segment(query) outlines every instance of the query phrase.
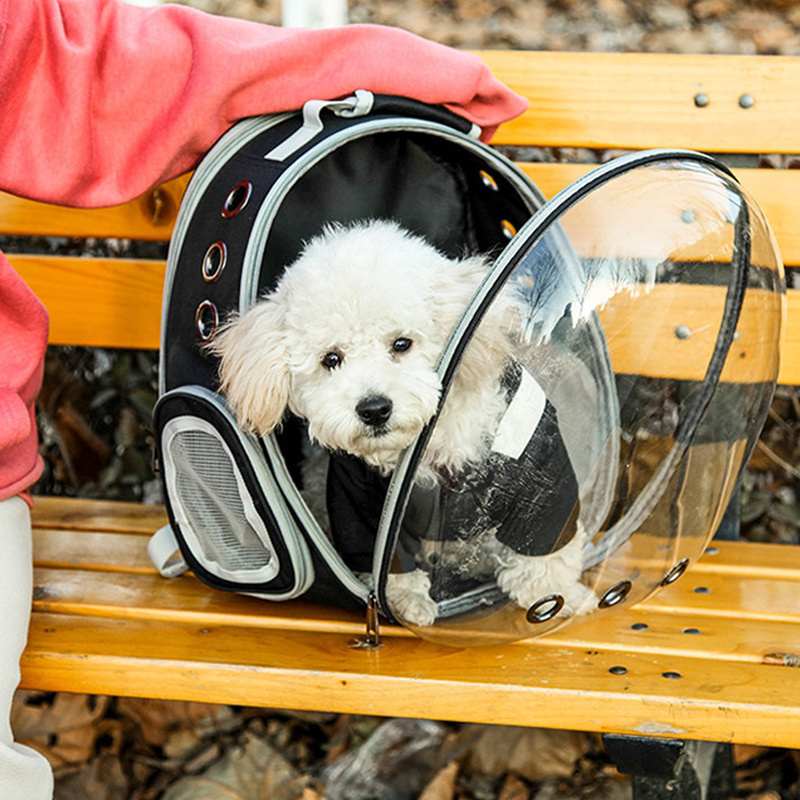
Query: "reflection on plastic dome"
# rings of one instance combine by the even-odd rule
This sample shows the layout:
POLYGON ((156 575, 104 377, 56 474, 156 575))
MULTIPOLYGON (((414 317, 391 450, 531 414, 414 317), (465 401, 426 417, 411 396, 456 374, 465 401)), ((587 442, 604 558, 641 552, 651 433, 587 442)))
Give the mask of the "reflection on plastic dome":
POLYGON ((701 554, 722 518, 740 469, 761 428, 776 383, 783 298, 782 267, 774 240, 760 211, 731 176, 704 157, 661 155, 644 164, 631 157, 597 171, 591 178, 546 204, 500 258, 443 354, 442 368, 447 392, 436 423, 396 474, 388 500, 404 512, 386 513, 382 532, 389 547, 378 579, 383 602, 398 619, 424 636, 454 643, 499 641, 538 635, 562 624, 639 600, 676 578, 701 554), (456 447, 469 454, 455 468, 431 473, 416 469, 422 447, 456 447))

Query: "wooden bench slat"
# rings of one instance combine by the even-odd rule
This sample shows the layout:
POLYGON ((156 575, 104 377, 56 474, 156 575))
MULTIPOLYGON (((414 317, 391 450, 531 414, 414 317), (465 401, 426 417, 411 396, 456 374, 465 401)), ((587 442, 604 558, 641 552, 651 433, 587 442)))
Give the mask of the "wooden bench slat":
POLYGON ((465 649, 440 647, 420 640, 387 638, 381 650, 353 650, 343 634, 223 626, 215 627, 161 623, 157 638, 148 622, 86 619, 35 614, 22 667, 22 685, 57 691, 86 692, 175 698, 268 707, 326 709, 332 711, 657 735, 666 733, 690 738, 796 747, 800 742, 800 713, 791 700, 800 690, 800 671, 745 662, 718 661, 711 676, 704 661, 656 652, 625 654, 559 646, 523 645, 465 649), (627 674, 611 675, 610 668, 624 665, 627 674), (663 673, 677 673, 681 678, 666 678, 663 673))
POLYGON ((300 629, 357 631, 363 628, 360 616, 347 613, 335 608, 311 607, 304 603, 274 603, 233 593, 212 590, 190 575, 166 580, 157 574, 137 574, 133 572, 116 572, 111 576, 95 570, 35 568, 34 573, 34 609, 52 614, 184 622, 193 622, 200 625, 230 624, 265 628, 296 627, 300 629))
POLYGON ((499 79, 530 99, 530 108, 520 117, 500 127, 495 144, 639 149, 682 146, 709 152, 797 153, 797 131, 800 124, 800 110, 792 100, 796 86, 800 84, 800 57, 758 58, 743 56, 651 54, 482 51, 478 53, 499 79), (754 106, 744 109, 739 104, 739 98, 746 93, 755 98, 754 106), (707 106, 700 108, 693 100, 699 92, 710 98, 707 106))
POLYGON ((152 241, 168 241, 171 235, 181 198, 189 179, 188 174, 169 182, 126 204, 98 209, 85 209, 71 208, 28 200, 0 192, 0 235, 47 236, 78 238, 92 237, 103 238, 125 238, 152 241))
MULTIPOLYGON (((800 228, 796 222, 800 214, 800 173, 796 170, 746 169, 733 170, 744 188, 756 201, 766 217, 779 245, 782 259, 787 266, 800 266, 800 228)), ((552 197, 559 191, 592 169, 595 165, 577 164, 520 163, 523 170, 548 198, 552 197)))
POLYGON ((791 546, 783 546, 754 542, 731 542, 714 540, 709 548, 704 554, 692 567, 690 574, 698 577, 705 574, 736 577, 740 576, 768 578, 776 578, 782 580, 797 580, 800 575, 800 552, 791 546))
MULTIPOLYGON (((113 560, 122 565, 134 557, 134 550, 145 549, 141 537, 148 536, 167 522, 167 515, 163 506, 116 501, 36 496, 32 516, 34 531, 40 544, 48 548, 62 548, 61 537, 68 541, 69 550, 79 562, 96 563, 96 539, 91 534, 95 532, 138 535, 137 539, 123 537, 121 547, 117 549, 115 539, 110 540, 118 557, 113 560)), ((715 574, 721 576, 741 576, 797 580, 800 573, 800 548, 780 547, 770 544, 714 541, 711 548, 692 567, 691 575, 715 574)), ((42 552, 38 550, 34 553, 37 558, 42 552)))
POLYGON ((800 572, 791 580, 772 578, 766 579, 741 576, 735 581, 729 576, 708 574, 694 575, 690 569, 682 580, 658 592, 648 600, 649 606, 667 612, 682 613, 689 609, 700 617, 717 616, 733 619, 775 620, 800 624, 800 572))
MULTIPOLYGON (((256 618, 264 625, 272 625, 274 616, 281 616, 291 604, 276 604, 227 592, 213 591, 191 576, 167 580, 143 569, 115 571, 112 579, 105 573, 113 570, 52 568, 37 567, 35 575, 36 594, 34 608, 52 613, 184 621, 187 617, 207 624, 220 624, 220 620, 231 617, 256 618)), ((732 619, 773 620, 800 624, 800 581, 742 577, 734 580, 729 576, 706 574, 696 577, 690 572, 682 581, 655 594, 647 603, 652 610, 672 614, 692 614, 699 618, 722 616, 732 619), (707 594, 696 593, 697 586, 708 590, 707 594)), ((295 611, 288 611, 292 618, 296 618, 295 611)))
MULTIPOLYGON (((145 202, 142 198, 125 205, 102 209, 73 209, 30 201, 0 192, 0 234, 17 235, 104 237, 168 241, 172 233, 174 217, 156 226, 143 217, 141 207, 145 202)), ((778 239, 785 264, 800 265, 800 232, 794 223, 800 210, 800 193, 797 188, 800 177, 795 170, 737 169, 736 174, 764 211, 778 239)), ((551 196, 591 169, 595 165, 575 164, 523 163, 519 165, 547 197, 551 196)), ((189 178, 185 176, 161 187, 177 203, 189 178)))
POLYGON ((147 554, 147 537, 139 533, 133 534, 86 531, 57 530, 38 527, 33 529, 33 537, 36 566, 58 569, 74 569, 141 574, 155 574, 156 570, 147 554))
MULTIPOLYGON (((162 262, 107 259, 101 264, 82 258, 46 258, 15 256, 12 262, 51 312, 51 343, 154 349, 159 347, 161 299, 165 267, 162 262), (76 308, 93 309, 89 316, 75 312, 76 308)), ((629 372, 652 370, 654 374, 687 379, 702 378, 703 364, 698 362, 696 351, 698 339, 679 340, 673 335, 676 325, 688 323, 691 330, 712 331, 713 327, 691 322, 686 314, 673 324, 672 318, 655 317, 665 323, 658 348, 665 361, 642 358, 639 318, 653 319, 641 298, 630 304, 632 316, 628 323, 620 319, 619 330, 630 334, 611 339, 612 358, 618 371, 629 372)), ((800 315, 790 313, 779 381, 785 384, 800 384, 800 315)), ((737 358, 725 378, 738 381, 762 380, 772 374, 772 368, 756 343, 751 343, 746 359, 737 358)), ((698 286, 682 290, 680 304, 692 318, 709 310, 707 299, 692 297, 715 291, 713 287, 698 286)), ((789 308, 800 308, 800 290, 789 290, 789 308)), ((738 356, 742 351, 743 342, 735 345, 738 356)), ((651 302, 658 302, 654 293, 651 302)))
POLYGON ((35 496, 32 514, 32 523, 35 528, 52 528, 74 530, 150 534, 168 522, 164 506, 127 502, 58 497, 35 496))
POLYGON ((598 615, 589 620, 572 622, 567 628, 537 640, 537 646, 565 646, 573 648, 594 649, 599 648, 609 652, 645 654, 655 652, 689 658, 767 663, 774 661, 777 654, 800 649, 800 635, 796 623, 771 621, 767 626, 762 621, 735 617, 701 617, 690 612, 671 613, 647 602, 607 615, 598 615))
POLYGON ((15 269, 49 310, 51 322, 49 343, 53 344, 150 349, 159 348, 161 308, 165 266, 161 261, 121 259, 94 259, 75 257, 12 255, 8 258, 15 269))

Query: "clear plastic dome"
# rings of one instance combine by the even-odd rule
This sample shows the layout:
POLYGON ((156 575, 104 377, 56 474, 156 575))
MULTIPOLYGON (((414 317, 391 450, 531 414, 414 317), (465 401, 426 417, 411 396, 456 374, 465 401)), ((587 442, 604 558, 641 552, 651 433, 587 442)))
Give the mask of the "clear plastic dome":
POLYGON ((775 387, 784 302, 783 270, 777 246, 762 213, 729 172, 708 157, 692 153, 655 151, 619 159, 590 173, 545 205, 519 232, 498 259, 453 334, 439 364, 445 392, 439 415, 401 461, 391 484, 379 532, 375 569, 380 605, 421 636, 455 644, 503 641, 541 635, 569 621, 638 601, 677 578, 701 555, 723 516, 740 471, 760 431, 775 387))

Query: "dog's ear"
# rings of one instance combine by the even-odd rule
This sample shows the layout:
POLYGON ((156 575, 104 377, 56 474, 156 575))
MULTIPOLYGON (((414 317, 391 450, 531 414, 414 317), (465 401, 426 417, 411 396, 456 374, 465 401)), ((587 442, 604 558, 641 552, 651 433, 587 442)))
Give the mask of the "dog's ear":
POLYGON ((207 348, 220 358, 220 390, 234 411, 241 427, 265 435, 280 424, 289 401, 290 378, 284 334, 284 314, 282 304, 267 296, 243 314, 232 317, 220 330, 207 348))
MULTIPOLYGON (((502 367, 509 355, 508 318, 509 305, 502 297, 495 300, 475 332, 463 357, 455 380, 475 387, 492 376, 502 367)), ((437 277, 436 293, 438 334, 444 342, 460 318, 479 285, 490 269, 490 265, 485 259, 476 256, 448 263, 441 268, 437 277)))

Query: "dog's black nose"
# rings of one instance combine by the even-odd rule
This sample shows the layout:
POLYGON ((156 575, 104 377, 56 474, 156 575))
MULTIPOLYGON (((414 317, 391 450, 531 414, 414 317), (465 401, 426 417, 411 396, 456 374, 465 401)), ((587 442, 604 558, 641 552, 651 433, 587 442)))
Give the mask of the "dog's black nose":
POLYGON ((361 400, 356 406, 356 412, 361 420, 367 425, 374 427, 380 427, 386 423, 391 415, 392 411, 392 403, 390 399, 384 396, 371 396, 361 400))

